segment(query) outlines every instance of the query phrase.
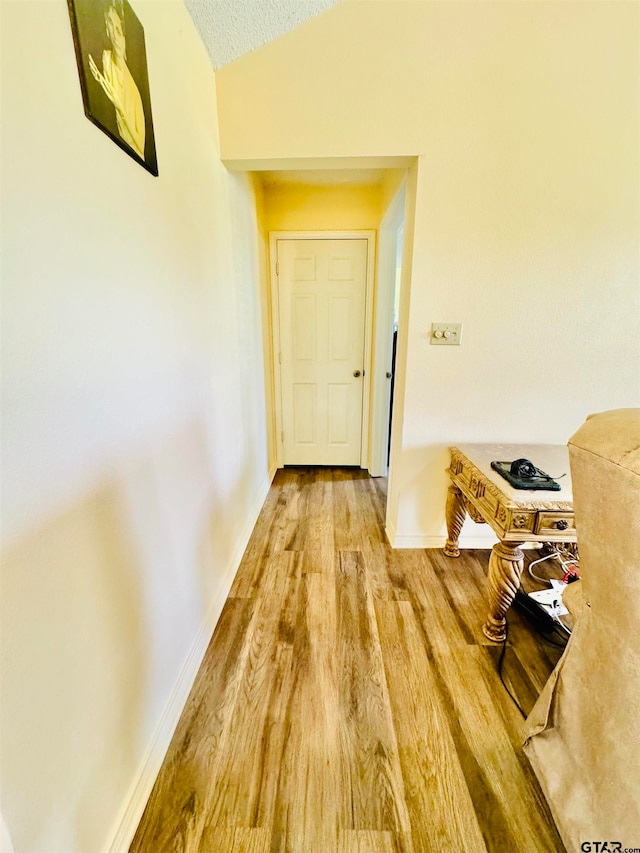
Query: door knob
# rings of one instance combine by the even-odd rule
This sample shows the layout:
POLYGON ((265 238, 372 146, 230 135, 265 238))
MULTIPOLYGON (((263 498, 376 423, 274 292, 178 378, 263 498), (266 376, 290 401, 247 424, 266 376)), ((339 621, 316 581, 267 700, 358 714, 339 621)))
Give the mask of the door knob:
POLYGON ((353 376, 357 378, 360 377, 361 373, 361 371, 360 370, 356 370, 353 372, 353 376))

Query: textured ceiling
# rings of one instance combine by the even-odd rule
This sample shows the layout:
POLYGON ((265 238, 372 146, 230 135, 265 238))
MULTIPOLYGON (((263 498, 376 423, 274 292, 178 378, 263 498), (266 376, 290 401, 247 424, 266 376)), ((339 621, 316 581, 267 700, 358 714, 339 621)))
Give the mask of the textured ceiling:
POLYGON ((289 31, 301 23, 336 4, 340 0, 186 0, 186 5, 208 51, 215 70, 243 55, 289 31))

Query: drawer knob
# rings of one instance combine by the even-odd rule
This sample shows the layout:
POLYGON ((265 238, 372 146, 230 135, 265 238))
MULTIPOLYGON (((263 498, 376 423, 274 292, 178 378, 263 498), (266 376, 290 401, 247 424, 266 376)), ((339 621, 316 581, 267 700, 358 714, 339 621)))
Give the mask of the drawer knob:
POLYGON ((557 521, 555 525, 557 529, 561 530, 565 530, 569 527, 568 521, 564 519, 561 519, 557 521))

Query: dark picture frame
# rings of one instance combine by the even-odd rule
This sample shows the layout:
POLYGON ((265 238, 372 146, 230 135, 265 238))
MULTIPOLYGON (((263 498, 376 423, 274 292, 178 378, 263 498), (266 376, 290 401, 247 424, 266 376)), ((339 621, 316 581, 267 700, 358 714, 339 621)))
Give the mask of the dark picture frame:
POLYGON ((144 30, 127 0, 67 0, 85 113, 88 119, 107 135, 123 150, 153 175, 158 176, 158 168, 150 98, 144 30))

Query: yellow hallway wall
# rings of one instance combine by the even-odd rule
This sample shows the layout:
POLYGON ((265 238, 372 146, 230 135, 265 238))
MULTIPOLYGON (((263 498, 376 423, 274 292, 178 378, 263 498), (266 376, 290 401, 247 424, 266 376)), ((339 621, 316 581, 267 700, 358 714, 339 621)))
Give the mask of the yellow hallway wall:
POLYGON ((382 186, 345 187, 339 186, 285 185, 279 186, 265 186, 264 222, 267 231, 378 229, 380 223, 382 192, 382 186))
MULTIPOLYGON (((294 182, 274 183, 263 176, 262 182, 257 174, 255 179, 260 182, 260 221, 264 240, 268 244, 270 232, 281 231, 377 229, 380 219, 381 186, 358 186, 314 185, 312 179, 304 184, 294 182)), ((265 332, 271 345, 268 375, 266 379, 269 423, 268 434, 270 452, 269 459, 271 464, 276 465, 278 435, 276 427, 275 407, 280 404, 276 399, 276 384, 273 372, 275 367, 272 348, 271 303, 271 285, 269 273, 265 271, 264 288, 268 298, 268 311, 265 332)))
POLYGON ((406 354, 402 432, 395 445, 390 521, 396 545, 442 545, 448 445, 463 441, 515 441, 564 443, 591 411, 639 404, 640 399, 639 172, 639 4, 635 2, 431 2, 427 0, 347 0, 292 32, 222 69, 218 76, 221 151, 224 161, 235 164, 324 158, 418 156, 415 178, 415 231, 407 275, 406 354), (435 321, 462 321, 464 328, 461 348, 429 347, 429 327, 435 321))

